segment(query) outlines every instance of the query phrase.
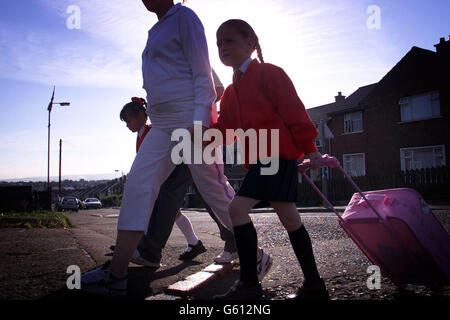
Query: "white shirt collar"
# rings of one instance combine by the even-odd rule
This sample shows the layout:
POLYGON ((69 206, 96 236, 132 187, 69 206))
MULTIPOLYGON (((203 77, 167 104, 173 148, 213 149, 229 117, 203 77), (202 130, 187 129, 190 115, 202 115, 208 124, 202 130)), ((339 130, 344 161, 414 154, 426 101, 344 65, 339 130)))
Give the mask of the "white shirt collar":
POLYGON ((169 9, 165 14, 157 23, 157 24, 163 20, 164 20, 168 17, 175 13, 182 5, 181 3, 178 3, 176 4, 169 9))
POLYGON ((252 61, 252 58, 249 57, 238 69, 243 73, 245 73, 245 72, 247 69, 249 65, 252 61))
POLYGON ((166 14, 165 13, 164 17, 168 16, 172 14, 182 6, 182 4, 180 3, 178 3, 176 4, 170 8, 166 14))

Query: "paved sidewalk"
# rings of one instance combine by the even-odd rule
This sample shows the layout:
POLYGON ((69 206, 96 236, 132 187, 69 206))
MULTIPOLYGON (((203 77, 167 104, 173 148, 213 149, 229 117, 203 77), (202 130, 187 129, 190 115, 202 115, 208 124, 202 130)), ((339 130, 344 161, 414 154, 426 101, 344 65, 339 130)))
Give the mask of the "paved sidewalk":
MULTIPOLYGON (((78 265, 82 272, 89 270, 111 258, 109 246, 115 243, 118 209, 101 209, 99 210, 84 210, 77 213, 67 213, 76 228, 66 229, 0 229, 0 299, 93 299, 75 290, 66 289, 67 267, 71 265, 78 265)), ((382 278, 380 290, 369 290, 366 283, 368 277, 367 268, 371 265, 367 259, 339 226, 335 215, 321 208, 306 209, 300 208, 302 219, 311 237, 319 270, 326 283, 332 300, 396 300, 405 298, 388 279, 382 278)), ((190 262, 183 262, 177 259, 179 255, 186 247, 185 238, 175 226, 163 254, 163 267, 157 270, 129 264, 130 297, 138 299, 163 300, 177 299, 177 296, 169 295, 166 290, 169 286, 198 272, 210 265, 216 255, 221 253, 223 245, 216 225, 205 211, 201 209, 182 210, 190 218, 197 234, 207 248, 207 252, 190 262)), ((303 277, 288 240, 286 233, 272 209, 257 209, 252 216, 259 238, 259 245, 275 259, 271 272, 263 280, 262 285, 267 299, 283 300, 286 295, 293 292, 302 281, 303 277)), ((197 300, 209 300, 213 295, 225 292, 239 276, 239 268, 234 268, 185 298, 197 300)), ((408 298, 430 300, 449 299, 450 291, 448 287, 443 293, 436 295, 423 286, 409 286, 408 298)), ((448 231, 450 226, 450 207, 445 207, 433 208, 436 214, 448 231)), ((344 207, 338 207, 342 213, 344 207)))

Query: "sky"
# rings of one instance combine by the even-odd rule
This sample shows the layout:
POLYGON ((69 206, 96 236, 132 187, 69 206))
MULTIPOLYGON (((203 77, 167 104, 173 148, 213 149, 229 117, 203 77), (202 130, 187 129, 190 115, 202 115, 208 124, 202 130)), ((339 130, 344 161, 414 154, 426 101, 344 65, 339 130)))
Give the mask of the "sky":
MULTIPOLYGON (((50 175, 57 178, 59 168, 59 141, 62 140, 62 175, 84 178, 97 174, 105 174, 113 178, 129 171, 134 158, 136 137, 119 118, 120 109, 133 96, 147 96, 142 88, 141 54, 146 42, 147 32, 157 21, 156 15, 147 11, 140 0, 19 0, 17 1, 0 1, 0 180, 37 177, 47 180, 47 148, 48 104, 55 85, 55 102, 71 102, 69 107, 54 105, 51 115, 50 175)), ((339 91, 347 97, 359 87, 377 82, 414 46, 434 51, 440 37, 448 39, 450 32, 450 1, 444 0, 245 0, 190 0, 185 4, 195 11, 203 23, 208 43, 211 64, 225 86, 231 84, 232 70, 222 65, 218 57, 215 36, 215 32, 222 22, 232 18, 240 18, 250 23, 258 35, 265 61, 282 67, 291 79, 307 109, 332 102, 339 91)))

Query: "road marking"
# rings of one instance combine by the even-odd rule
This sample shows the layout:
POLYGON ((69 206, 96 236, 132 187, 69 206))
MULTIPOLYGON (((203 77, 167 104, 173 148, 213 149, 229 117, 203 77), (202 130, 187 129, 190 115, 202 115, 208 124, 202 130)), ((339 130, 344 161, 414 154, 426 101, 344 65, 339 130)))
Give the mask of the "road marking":
POLYGON ((189 294, 203 286, 216 278, 220 275, 224 274, 232 270, 234 266, 233 262, 225 264, 218 264, 214 263, 210 265, 198 272, 187 277, 183 280, 177 282, 169 286, 166 290, 169 293, 177 295, 184 296, 189 294))
POLYGON ((105 216, 107 218, 115 218, 119 217, 119 214, 110 214, 105 216))

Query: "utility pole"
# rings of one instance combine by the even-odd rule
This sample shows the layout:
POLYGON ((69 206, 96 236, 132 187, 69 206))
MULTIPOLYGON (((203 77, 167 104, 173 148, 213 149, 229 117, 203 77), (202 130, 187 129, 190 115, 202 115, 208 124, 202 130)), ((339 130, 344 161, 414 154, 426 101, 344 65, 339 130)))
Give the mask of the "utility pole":
POLYGON ((51 115, 52 107, 55 103, 61 106, 70 106, 70 102, 54 102, 55 89, 54 85, 52 96, 49 104, 47 109, 48 111, 48 159, 47 164, 48 162, 47 169, 47 189, 50 193, 51 192, 50 179, 50 141, 51 115))
POLYGON ((59 197, 61 198, 62 193, 61 192, 61 166, 62 150, 62 139, 60 139, 59 144, 59 197))

